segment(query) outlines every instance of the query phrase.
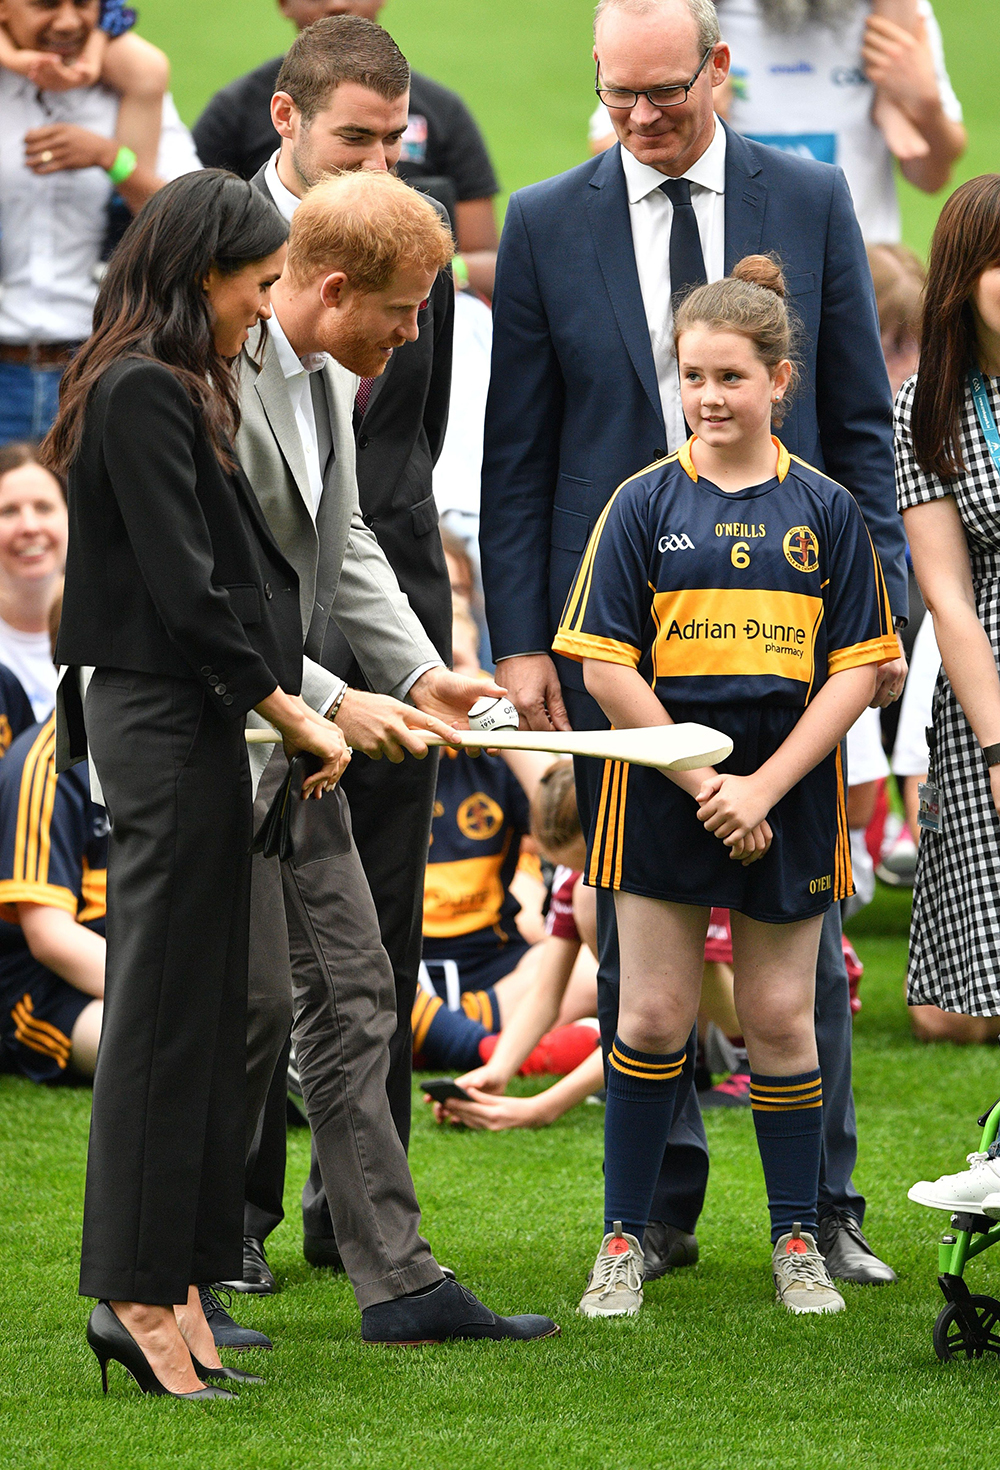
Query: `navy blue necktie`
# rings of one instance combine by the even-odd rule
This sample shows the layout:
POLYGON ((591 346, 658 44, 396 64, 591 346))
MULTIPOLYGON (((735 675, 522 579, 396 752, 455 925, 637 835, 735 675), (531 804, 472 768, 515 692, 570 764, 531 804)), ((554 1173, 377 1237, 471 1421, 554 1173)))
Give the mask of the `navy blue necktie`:
POLYGON ((696 216, 691 201, 691 188, 688 179, 666 179, 659 187, 672 202, 673 208, 669 249, 669 261, 671 296, 675 298, 706 282, 707 278, 696 216))

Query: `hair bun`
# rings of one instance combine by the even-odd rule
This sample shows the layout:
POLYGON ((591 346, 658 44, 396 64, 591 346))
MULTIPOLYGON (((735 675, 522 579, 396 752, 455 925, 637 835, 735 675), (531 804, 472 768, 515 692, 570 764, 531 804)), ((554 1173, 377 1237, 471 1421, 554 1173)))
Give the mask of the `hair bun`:
POLYGON ((736 264, 731 272, 732 278, 759 286, 776 294, 783 301, 787 294, 785 280, 781 267, 773 256, 757 254, 745 257, 736 264))

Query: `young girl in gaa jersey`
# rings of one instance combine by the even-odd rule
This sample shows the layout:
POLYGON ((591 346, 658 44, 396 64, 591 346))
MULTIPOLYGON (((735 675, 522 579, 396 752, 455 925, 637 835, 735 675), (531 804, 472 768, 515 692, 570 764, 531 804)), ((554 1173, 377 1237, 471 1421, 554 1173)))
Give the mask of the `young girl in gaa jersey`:
POLYGON ((813 1024, 814 974, 823 913, 852 889, 840 740, 874 695, 876 665, 898 654, 881 568, 853 497, 821 473, 791 456, 770 431, 794 378, 783 278, 772 259, 749 256, 728 279, 694 290, 677 309, 675 331, 684 412, 695 432, 680 451, 624 482, 599 519, 570 592, 553 647, 582 662, 585 684, 616 728, 695 720, 730 734, 734 753, 717 768, 670 775, 608 761, 590 832, 585 882, 614 890, 621 952, 620 1020, 610 1057, 606 1122, 605 1238, 580 1305, 585 1316, 632 1314, 642 1305, 642 1242, 699 996, 706 930, 712 905, 731 909, 736 1005, 751 1065, 751 1100, 771 1212, 773 1269, 779 1300, 793 1312, 832 1312, 844 1308, 814 1243, 823 1103, 813 1024))

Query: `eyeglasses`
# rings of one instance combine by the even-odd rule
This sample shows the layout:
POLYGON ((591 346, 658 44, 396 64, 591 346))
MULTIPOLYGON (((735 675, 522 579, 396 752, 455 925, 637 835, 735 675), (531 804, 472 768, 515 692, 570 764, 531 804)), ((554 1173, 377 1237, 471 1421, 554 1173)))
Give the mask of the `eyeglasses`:
POLYGON ((606 107, 612 110, 630 110, 636 106, 640 97, 644 96, 655 109, 672 108, 686 102, 688 95, 699 78, 715 48, 714 43, 706 51, 697 70, 687 83, 662 86, 642 92, 638 92, 616 88, 603 88, 600 84, 600 64, 598 60, 595 78, 595 92, 606 107))

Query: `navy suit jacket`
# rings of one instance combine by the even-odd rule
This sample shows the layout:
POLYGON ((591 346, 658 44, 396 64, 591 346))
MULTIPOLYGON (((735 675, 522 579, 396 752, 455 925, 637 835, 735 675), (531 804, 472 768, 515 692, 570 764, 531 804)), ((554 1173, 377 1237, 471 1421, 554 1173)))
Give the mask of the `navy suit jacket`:
MULTIPOLYGON (((658 386, 634 255, 619 145, 567 173, 519 191, 510 200, 499 252, 495 292, 492 374, 486 422, 481 514, 482 564, 493 657, 548 650, 577 564, 598 516, 618 485, 667 451, 658 386)), ((779 435, 790 451, 825 472, 854 493, 882 561, 893 611, 905 617, 908 601, 904 534, 895 503, 891 397, 882 353, 870 271, 846 182, 841 170, 745 140, 726 128, 725 271, 747 254, 772 251, 780 258, 801 330, 797 351, 802 377, 779 435)), ((558 658, 560 676, 568 687, 583 688, 581 666, 558 658)))

